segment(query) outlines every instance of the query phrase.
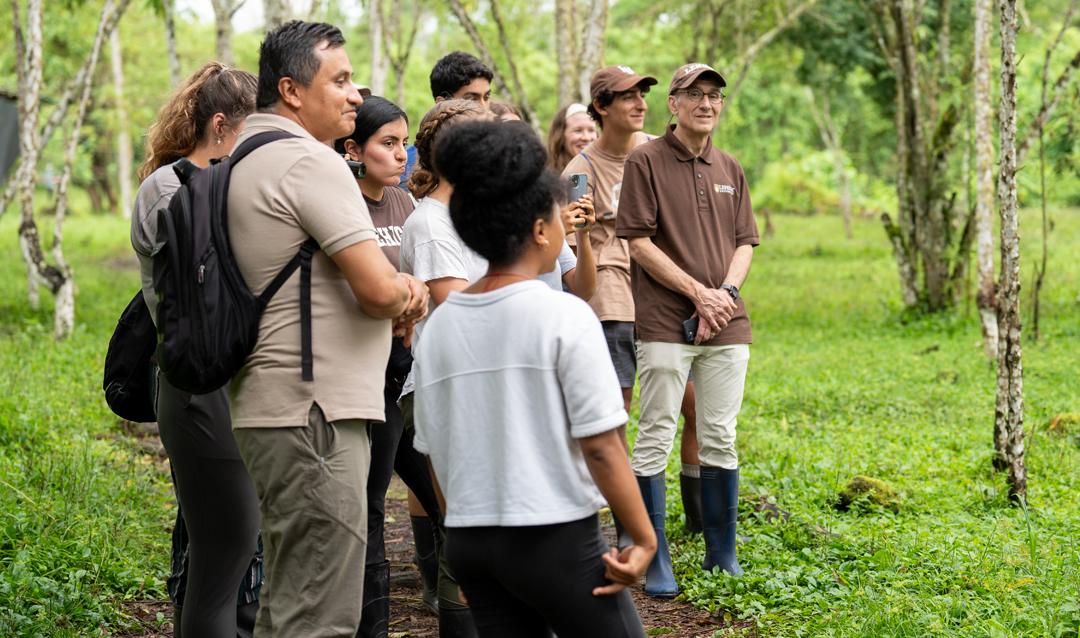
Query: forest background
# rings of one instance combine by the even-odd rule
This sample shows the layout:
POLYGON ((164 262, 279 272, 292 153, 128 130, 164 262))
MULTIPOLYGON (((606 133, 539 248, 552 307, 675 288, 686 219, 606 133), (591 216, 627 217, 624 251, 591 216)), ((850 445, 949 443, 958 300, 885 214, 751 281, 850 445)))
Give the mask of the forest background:
MULTIPOLYGON (((684 61, 710 62, 729 78, 727 107, 713 142, 743 162, 764 238, 749 284, 757 341, 741 427, 747 484, 742 505, 749 576, 741 581, 695 574, 701 540, 678 534, 679 505, 668 508, 687 600, 717 612, 718 635, 1019 635, 1076 636, 1080 626, 1077 478, 1080 457, 1077 332, 1080 173, 1075 128, 1080 117, 1080 31, 1075 0, 1018 3, 1017 139, 1025 151, 1017 174, 1022 240, 1031 494, 1023 507, 1010 506, 1004 477, 993 471, 995 364, 982 353, 973 238, 963 245, 978 199, 973 81, 974 3, 970 0, 698 0, 668 4, 645 1, 404 0, 264 2, 261 14, 280 21, 285 15, 330 21, 343 27, 358 80, 401 102, 414 128, 431 103, 426 74, 439 56, 458 48, 488 57, 499 71, 495 98, 514 102, 544 131, 559 105, 580 98, 581 80, 600 61, 628 65, 665 83, 684 61), (922 184, 951 209, 948 269, 956 278, 937 304, 921 270, 906 284, 896 248, 904 205, 896 187, 912 177, 903 124, 903 80, 896 64, 894 7, 911 13, 914 77, 933 163, 922 184), (884 478, 896 492, 838 512, 838 493, 857 474, 884 478), (1033 340, 1034 271, 1046 274, 1040 339, 1033 340), (1039 211, 1044 176, 1047 213, 1039 211)), ((210 58, 232 56, 235 65, 255 72, 262 28, 238 29, 224 40, 213 16, 236 11, 236 0, 213 0, 212 12, 134 0, 118 22, 116 43, 104 46, 93 72, 86 114, 73 156, 65 249, 78 300, 75 325, 66 341, 53 342, 52 299, 35 308, 28 300, 17 202, 0 211, 0 388, 0 635, 83 635, 139 631, 128 602, 162 598, 172 506, 166 473, 105 409, 99 389, 101 357, 116 317, 138 284, 123 219, 132 197, 123 177, 142 161, 144 133, 176 81, 210 58), (175 28, 175 66, 165 25, 170 14, 175 28)), ((48 116, 90 54, 103 2, 49 0, 44 9, 41 111, 48 116)), ((47 250, 73 112, 43 148, 33 200, 47 250)), ((19 93, 13 30, 0 29, 0 93, 19 93)), ((999 19, 991 19, 991 107, 999 112, 999 19)), ((650 94, 647 132, 659 133, 667 121, 662 89, 650 94)), ((0 24, 10 21, 15 1, 0 8, 0 24)))

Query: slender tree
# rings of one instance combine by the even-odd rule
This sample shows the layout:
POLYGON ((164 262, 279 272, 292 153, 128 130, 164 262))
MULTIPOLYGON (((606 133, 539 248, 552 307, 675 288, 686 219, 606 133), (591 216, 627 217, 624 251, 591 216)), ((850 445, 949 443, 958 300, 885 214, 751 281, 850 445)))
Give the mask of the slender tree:
POLYGON ((133 195, 132 175, 133 171, 133 153, 130 133, 127 107, 124 96, 124 77, 122 49, 118 29, 114 29, 110 36, 110 54, 114 88, 115 108, 117 123, 117 174, 120 192, 119 211, 125 218, 130 218, 133 195))
POLYGON ((844 153, 840 134, 832 119, 830 112, 830 102, 827 92, 823 92, 820 109, 812 87, 806 86, 805 90, 812 117, 819 130, 822 141, 833 160, 834 171, 841 199, 840 204, 846 239, 853 238, 851 215, 851 192, 848 173, 844 160, 844 153))
POLYGON ((997 389, 994 437, 997 455, 995 460, 1008 470, 1009 497, 1014 501, 1026 502, 1027 492, 1023 422, 1024 416, 1020 300, 1020 259, 1016 178, 1017 164, 1016 129, 1016 43, 1017 29, 1016 0, 1000 0, 1001 78, 1001 101, 999 111, 1000 139, 1000 162, 998 188, 1001 224, 1001 270, 998 291, 998 329, 999 335, 997 389))
POLYGON ((383 4, 382 0, 368 0, 368 44, 370 48, 371 63, 368 84, 374 95, 385 95, 388 61, 384 55, 384 38, 383 29, 386 22, 384 17, 383 4))
POLYGON ((20 204, 21 218, 19 229, 20 246, 28 274, 28 297, 32 308, 40 305, 39 285, 45 285, 55 296, 54 319, 54 336, 59 339, 66 337, 73 328, 75 303, 73 275, 64 258, 62 229, 66 214, 67 192, 82 126, 88 106, 92 89, 92 77, 105 41, 116 27, 130 0, 106 0, 85 66, 86 72, 78 88, 76 116, 68 128, 70 132, 65 145, 64 166, 57 192, 52 251, 53 263, 49 263, 42 245, 34 208, 33 195, 36 182, 36 167, 42 147, 42 135, 39 129, 40 101, 43 71, 42 45, 43 39, 42 23, 43 13, 41 0, 26 0, 26 22, 25 31, 22 23, 19 0, 12 0, 13 19, 16 47, 16 67, 19 86, 19 108, 20 162, 14 181, 20 204))
POLYGON ((211 0, 215 18, 215 48, 217 60, 230 66, 235 64, 235 59, 232 48, 233 18, 243 4, 245 0, 211 0))
POLYGON ((175 0, 162 0, 162 9, 166 34, 166 44, 169 67, 170 85, 174 88, 178 87, 182 79, 182 72, 177 47, 176 29, 175 20, 175 0))
MULTIPOLYGON (((282 25, 290 19, 291 15, 291 8, 288 3, 288 0, 264 0, 264 10, 265 26, 266 30, 271 30, 282 25)), ((236 8, 237 10, 244 0, 240 0, 237 4, 236 8)), ((233 12, 235 15, 235 8, 233 12)))
POLYGON ((981 323, 985 353, 990 361, 997 361, 998 339, 993 251, 994 245, 991 218, 994 196, 992 126, 992 104, 990 82, 990 64, 992 0, 975 0, 974 47, 974 112, 976 181, 975 194, 975 205, 977 284, 976 301, 981 323))
POLYGON ((395 0, 391 13, 394 18, 393 22, 388 19, 384 10, 379 13, 383 22, 381 27, 383 53, 395 75, 396 87, 396 99, 398 104, 404 104, 406 96, 405 91, 406 70, 416 39, 423 11, 423 6, 420 0, 413 0, 409 3, 411 8, 407 13, 405 6, 405 0, 395 0), (405 13, 409 15, 410 25, 407 33, 404 28, 402 18, 405 13))

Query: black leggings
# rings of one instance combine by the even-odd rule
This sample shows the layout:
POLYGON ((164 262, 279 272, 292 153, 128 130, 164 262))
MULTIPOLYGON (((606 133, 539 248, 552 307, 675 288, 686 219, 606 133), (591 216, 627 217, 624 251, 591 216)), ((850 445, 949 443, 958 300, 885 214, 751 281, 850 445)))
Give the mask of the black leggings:
POLYGON ((368 511, 368 545, 365 564, 374 565, 385 561, 385 542, 384 537, 385 515, 385 496, 394 471, 413 492, 433 521, 442 521, 437 499, 432 483, 426 457, 413 448, 413 428, 405 431, 402 414, 397 404, 401 389, 400 385, 388 383, 384 389, 385 411, 386 421, 382 424, 373 424, 371 428, 371 461, 367 485, 368 511))
POLYGON ((191 395, 170 386, 163 375, 159 375, 157 406, 160 436, 170 459, 177 496, 182 512, 188 541, 186 579, 181 618, 181 631, 184 636, 204 638, 234 638, 238 632, 237 618, 238 594, 255 553, 260 521, 257 496, 232 434, 227 398, 224 389, 205 395, 191 395))
POLYGON ((608 548, 600 533, 598 518, 595 514, 581 520, 562 524, 527 527, 469 527, 447 528, 447 556, 456 578, 467 599, 480 636, 484 638, 549 638, 553 632, 561 638, 643 638, 645 633, 629 591, 625 589, 612 596, 593 596, 592 589, 607 583, 601 556, 608 548))

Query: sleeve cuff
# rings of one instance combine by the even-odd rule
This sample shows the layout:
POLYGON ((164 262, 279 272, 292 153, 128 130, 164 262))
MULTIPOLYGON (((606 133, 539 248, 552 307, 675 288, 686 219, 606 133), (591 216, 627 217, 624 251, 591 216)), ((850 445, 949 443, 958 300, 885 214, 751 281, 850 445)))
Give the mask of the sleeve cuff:
POLYGON ((627 423, 629 419, 627 412, 621 407, 616 411, 602 418, 594 420, 590 422, 579 424, 572 424, 570 429, 572 437, 578 439, 596 435, 616 428, 627 423))
POLYGON ((373 229, 361 229, 352 231, 325 244, 320 247, 327 256, 331 256, 352 245, 368 240, 374 240, 378 237, 373 229))

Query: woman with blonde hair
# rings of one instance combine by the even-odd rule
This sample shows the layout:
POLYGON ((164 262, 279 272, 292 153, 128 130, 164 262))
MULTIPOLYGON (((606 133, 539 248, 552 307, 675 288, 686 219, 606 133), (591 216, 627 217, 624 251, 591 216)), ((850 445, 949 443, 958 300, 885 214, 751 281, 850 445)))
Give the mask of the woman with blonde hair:
POLYGON ((585 105, 577 103, 572 103, 560 109, 554 116, 549 131, 547 144, 548 152, 548 166, 560 174, 569 161, 598 137, 596 123, 588 113, 585 105))
MULTIPOLYGON (((179 509, 173 540, 173 573, 167 581, 175 612, 174 635, 203 638, 232 638, 253 632, 261 577, 261 560, 256 553, 260 521, 257 497, 232 435, 228 401, 224 388, 206 395, 191 395, 171 386, 159 373, 156 404, 160 436, 170 460, 179 509)), ((153 255, 161 248, 157 235, 158 211, 166 207, 181 183, 177 172, 205 167, 212 160, 229 154, 244 127, 245 117, 254 111, 257 82, 255 75, 211 61, 194 73, 162 107, 148 134, 146 160, 139 170, 141 182, 132 214, 131 241, 139 260, 144 298, 155 321, 156 299, 153 287, 153 255)))

